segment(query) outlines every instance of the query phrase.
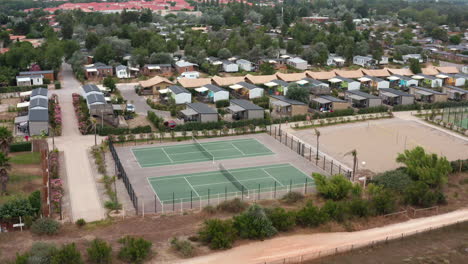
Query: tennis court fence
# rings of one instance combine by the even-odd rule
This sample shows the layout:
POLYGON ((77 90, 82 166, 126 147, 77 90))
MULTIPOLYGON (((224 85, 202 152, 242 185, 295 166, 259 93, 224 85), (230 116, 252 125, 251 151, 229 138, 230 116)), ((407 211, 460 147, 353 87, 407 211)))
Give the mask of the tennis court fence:
POLYGON ((317 150, 317 148, 310 145, 302 141, 296 137, 287 133, 282 130, 277 126, 270 126, 268 130, 268 134, 295 152, 316 165, 328 174, 330 175, 341 174, 345 176, 350 180, 352 175, 352 170, 340 162, 325 154, 317 150))
POLYGON ((137 197, 130 181, 121 162, 113 144, 112 140, 109 139, 108 142, 109 148, 115 163, 117 175, 118 178, 122 178, 123 181, 128 193, 134 207, 135 207, 136 213, 138 216, 138 197, 137 197))
POLYGON ((330 249, 307 252, 294 256, 276 259, 266 260, 256 264, 285 264, 300 263, 304 263, 311 260, 316 259, 323 257, 336 255, 368 247, 372 247, 380 245, 389 243, 389 242, 420 234, 426 232, 434 230, 441 229, 446 227, 458 225, 463 223, 463 221, 457 221, 457 222, 448 224, 444 224, 437 226, 428 228, 424 228, 409 232, 399 233, 392 235, 383 237, 380 239, 375 240, 367 241, 360 243, 349 244, 334 248, 330 249))

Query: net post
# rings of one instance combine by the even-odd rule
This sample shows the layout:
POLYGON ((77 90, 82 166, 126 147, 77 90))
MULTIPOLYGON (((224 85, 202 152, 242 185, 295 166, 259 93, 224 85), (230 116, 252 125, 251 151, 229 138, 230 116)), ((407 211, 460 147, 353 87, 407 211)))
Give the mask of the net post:
POLYGON ((242 186, 241 196, 241 200, 244 200, 244 187, 242 186))
POLYGON ((190 208, 193 209, 193 192, 191 189, 190 196, 190 208))
POLYGON ((290 183, 289 192, 292 192, 292 179, 290 179, 290 183))
POLYGON ((210 190, 208 187, 208 205, 210 205, 210 190))
POLYGON ((323 170, 325 170, 326 164, 326 156, 323 156, 324 160, 323 158, 323 170))
POLYGON ((258 184, 258 199, 256 200, 260 200, 260 184, 258 184))
POLYGON ((307 187, 308 183, 308 179, 306 176, 305 181, 305 183, 304 194, 307 194, 307 187))
POLYGON ((175 192, 173 192, 173 196, 172 203, 173 211, 175 211, 175 192))
POLYGON ((154 196, 155 200, 154 198, 155 203, 154 207, 155 211, 156 214, 157 212, 157 199, 156 195, 154 196))
POLYGON ((333 160, 331 160, 331 175, 333 175, 333 160))
POLYGON ((312 147, 310 147, 309 157, 309 161, 311 161, 312 151, 312 147))
POLYGON ((278 182, 274 181, 274 197, 276 200, 276 195, 277 183, 278 182))
POLYGON ((225 202, 227 199, 227 186, 225 186, 225 202))

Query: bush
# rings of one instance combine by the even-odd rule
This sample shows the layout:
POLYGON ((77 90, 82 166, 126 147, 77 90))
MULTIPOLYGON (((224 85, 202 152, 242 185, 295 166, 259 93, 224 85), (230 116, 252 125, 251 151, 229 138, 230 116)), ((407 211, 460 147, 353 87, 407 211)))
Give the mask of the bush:
POLYGON ((411 178, 410 177, 405 171, 406 170, 401 168, 399 169, 389 171, 379 174, 373 178, 372 182, 373 182, 378 185, 382 186, 388 189, 395 191, 399 193, 404 193, 408 187, 412 182, 411 178))
POLYGON ((118 254, 119 259, 129 262, 134 263, 138 263, 136 264, 142 263, 151 255, 151 251, 152 243, 142 238, 137 238, 126 236, 118 240, 122 245, 122 246, 118 254))
POLYGON ((151 126, 147 125, 148 126, 138 126, 134 128, 128 129, 130 128, 116 128, 109 126, 105 125, 102 129, 99 125, 97 128, 97 133, 101 136, 114 135, 135 134, 148 133, 152 132, 151 126))
POLYGON ((194 256, 195 252, 195 250, 192 244, 188 241, 184 240, 180 240, 176 238, 173 238, 171 241, 171 247, 181 255, 181 256, 186 257, 190 257, 194 256))
POLYGON ((368 192, 370 197, 370 201, 371 207, 374 213, 378 215, 382 215, 387 214, 394 212, 396 208, 397 202, 394 195, 390 191, 386 189, 382 186, 378 186, 371 183, 368 187, 368 192))
POLYGON ((205 213, 210 214, 215 214, 216 212, 216 208, 211 205, 206 205, 208 206, 203 207, 202 211, 205 213))
POLYGON ((50 263, 53 264, 80 264, 84 263, 82 259, 81 254, 76 248, 75 244, 71 243, 63 246, 54 254, 52 258, 50 263))
POLYGON ((327 215, 321 210, 310 202, 307 205, 297 212, 296 220, 299 225, 306 227, 315 227, 326 222, 327 220, 327 215))
POLYGON ((298 202, 298 201, 302 201, 304 199, 304 195, 298 192, 289 192, 280 199, 284 202, 288 204, 292 204, 298 202))
POLYGON ((61 89, 61 83, 59 81, 55 81, 54 86, 55 84, 55 88, 56 90, 61 89))
POLYGON ((348 217, 349 213, 348 210, 349 210, 345 202, 338 202, 330 200, 328 200, 321 209, 328 217, 329 218, 337 222, 341 222, 345 221, 348 217))
POLYGON ((438 204, 445 203, 445 196, 439 191, 432 190, 428 185, 422 182, 413 182, 408 188, 405 193, 404 198, 406 203, 416 206, 426 207, 430 207, 438 204))
POLYGON ((51 263, 52 257, 56 254, 57 250, 55 246, 55 245, 47 243, 41 242, 35 242, 32 246, 30 250, 26 255, 27 255, 27 261, 23 263, 51 263))
POLYGON ((216 102, 216 108, 223 108, 229 106, 230 104, 229 100, 219 100, 217 101, 216 102))
POLYGON ((353 216, 362 217, 366 217, 370 215, 370 205, 368 201, 359 198, 355 198, 348 203, 348 207, 349 213, 353 216))
POLYGON ((29 202, 35 214, 35 216, 38 216, 41 210, 41 193, 39 190, 35 190, 37 191, 32 192, 28 197, 29 202))
POLYGON ((382 105, 378 106, 365 108, 360 108, 357 113, 360 114, 364 114, 379 113, 386 112, 388 111, 388 107, 384 105, 382 105))
POLYGON ((341 200, 349 196, 353 189, 353 184, 347 179, 342 175, 335 175, 328 179, 324 176, 315 172, 313 175, 318 193, 323 197, 327 199, 337 200, 341 200))
POLYGON ((109 244, 104 241, 100 239, 94 239, 91 243, 91 244, 87 249, 88 258, 91 263, 104 264, 111 263, 112 261, 112 248, 109 244))
POLYGON ((82 226, 86 225, 86 221, 83 219, 82 218, 78 219, 75 223, 78 227, 84 227, 82 226))
POLYGON ((263 208, 256 204, 254 204, 245 212, 240 215, 234 217, 234 227, 238 232, 241 238, 254 239, 260 239, 262 240, 269 237, 274 236, 277 232, 270 219, 267 217, 263 208))
POLYGON ((32 232, 38 235, 53 235, 58 233, 60 226, 58 222, 53 219, 49 218, 42 218, 38 219, 32 224, 31 229, 32 232))
POLYGON ((232 220, 209 219, 204 222, 203 226, 199 232, 199 240, 207 244, 208 244, 211 249, 224 249, 231 248, 233 243, 236 238, 236 231, 233 226, 232 220))
POLYGON ((288 231, 293 229, 296 223, 296 216, 295 212, 291 211, 289 211, 289 212, 284 209, 279 207, 274 207, 276 208, 271 208, 265 209, 266 214, 272 223, 273 226, 279 231, 288 231))
POLYGON ((239 198, 235 198, 235 199, 222 202, 217 207, 218 210, 231 213, 239 213, 244 211, 248 206, 248 204, 240 199, 239 198))
POLYGON ((4 86, 0 89, 0 93, 13 93, 18 92, 30 91, 37 88, 47 88, 47 85, 36 85, 32 86, 4 86))
POLYGON ((20 142, 14 143, 10 145, 10 152, 20 152, 31 151, 32 149, 32 143, 28 141, 29 142, 24 141, 26 142, 20 142))
POLYGON ((466 160, 456 160, 451 162, 452 171, 455 172, 464 172, 468 171, 468 159, 464 159, 466 160))
POLYGON ((350 116, 354 115, 354 110, 351 108, 347 109, 342 109, 331 112, 324 113, 314 112, 313 117, 314 119, 323 118, 328 118, 346 116, 350 116))

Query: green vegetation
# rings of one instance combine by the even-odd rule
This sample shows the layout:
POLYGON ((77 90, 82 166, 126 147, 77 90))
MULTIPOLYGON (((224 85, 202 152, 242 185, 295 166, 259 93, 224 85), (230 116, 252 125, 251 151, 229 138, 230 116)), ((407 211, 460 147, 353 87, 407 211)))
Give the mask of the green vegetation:
POLYGON ((231 248, 237 236, 237 233, 233 226, 232 220, 209 219, 204 222, 203 227, 199 231, 199 240, 205 243, 212 249, 224 249, 231 248))
POLYGON ((254 204, 247 211, 239 215, 234 217, 233 227, 237 230, 240 238, 253 239, 262 239, 268 238, 275 235, 277 231, 270 220, 265 213, 264 209, 258 205, 254 204))
POLYGON ((112 262, 112 247, 106 242, 100 239, 94 239, 91 243, 89 247, 87 249, 88 260, 92 263, 99 264, 107 264, 112 262))
POLYGON ((32 224, 31 228, 31 232, 38 235, 53 235, 57 234, 60 228, 60 224, 56 221, 54 219, 48 218, 39 218, 32 224))
POLYGON ((150 241, 145 240, 142 238, 135 238, 130 236, 126 236, 118 240, 122 246, 118 254, 119 259, 127 262, 139 264, 142 263, 150 257, 153 253, 151 249, 152 245, 150 241))
POLYGON ((176 251, 183 257, 187 258, 189 257, 193 257, 195 254, 195 249, 193 245, 189 241, 185 240, 178 240, 180 239, 174 237, 171 241, 171 247, 176 251))
POLYGON ((29 152, 27 153, 23 153, 16 155, 15 155, 10 158, 10 162, 13 164, 23 165, 30 164, 40 164, 41 158, 41 156, 39 152, 29 152))

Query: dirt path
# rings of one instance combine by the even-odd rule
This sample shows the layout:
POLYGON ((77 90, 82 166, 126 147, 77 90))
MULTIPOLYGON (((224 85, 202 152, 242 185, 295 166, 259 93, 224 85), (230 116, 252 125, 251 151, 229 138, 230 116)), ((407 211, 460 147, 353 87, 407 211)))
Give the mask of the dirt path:
POLYGON ((271 262, 280 263, 281 259, 307 254, 313 254, 319 251, 333 250, 337 247, 341 247, 353 245, 367 244, 373 241, 384 240, 388 237, 395 236, 406 233, 410 233, 431 228, 435 228, 459 222, 468 220, 468 209, 462 209, 450 213, 424 218, 420 218, 397 224, 355 232, 324 233, 308 235, 297 235, 284 237, 280 237, 261 242, 254 242, 225 251, 184 261, 180 261, 175 263, 205 264, 214 263, 232 264, 243 263, 267 263, 271 262))

